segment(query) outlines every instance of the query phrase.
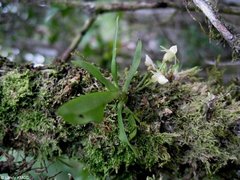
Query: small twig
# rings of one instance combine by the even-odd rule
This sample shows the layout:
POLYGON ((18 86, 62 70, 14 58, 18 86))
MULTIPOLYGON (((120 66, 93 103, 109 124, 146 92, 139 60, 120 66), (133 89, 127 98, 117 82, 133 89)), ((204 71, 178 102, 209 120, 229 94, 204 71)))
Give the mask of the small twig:
POLYGON ((212 6, 209 1, 205 0, 193 0, 194 4, 198 7, 209 20, 211 23, 222 36, 228 43, 230 46, 231 47, 238 52, 240 51, 240 43, 238 37, 237 39, 237 35, 233 34, 220 18, 219 14, 217 14, 217 13, 212 6))
POLYGON ((63 172, 64 171, 60 171, 55 174, 47 178, 50 179, 55 179, 56 177, 57 176, 63 172))
POLYGON ((58 60, 62 61, 60 62, 65 62, 69 61, 70 57, 71 57, 71 53, 77 48, 78 44, 79 44, 86 33, 90 28, 95 21, 97 17, 98 16, 94 15, 88 19, 85 23, 83 27, 79 32, 76 37, 75 37, 70 45, 64 52, 58 60))
POLYGON ((197 20, 197 18, 192 14, 190 9, 188 8, 192 8, 191 7, 187 0, 184 0, 184 2, 186 10, 190 16, 194 21, 198 23, 202 31, 206 34, 206 32, 201 22, 197 20))
POLYGON ((21 176, 23 174, 32 170, 32 166, 36 163, 36 160, 35 159, 31 160, 28 164, 27 162, 22 163, 22 164, 19 168, 20 171, 17 173, 16 172, 16 176, 21 176))

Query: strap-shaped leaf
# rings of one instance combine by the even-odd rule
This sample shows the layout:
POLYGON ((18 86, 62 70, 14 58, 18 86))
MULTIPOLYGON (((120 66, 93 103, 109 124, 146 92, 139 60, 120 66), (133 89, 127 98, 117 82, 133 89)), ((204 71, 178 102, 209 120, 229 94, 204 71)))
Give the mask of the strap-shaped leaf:
POLYGON ((118 21, 119 18, 117 17, 116 21, 116 25, 115 34, 113 46, 112 55, 111 67, 111 71, 113 78, 114 81, 117 86, 118 84, 117 66, 116 57, 117 45, 118 29, 119 24, 118 21))
POLYGON ((141 56, 142 44, 139 40, 138 42, 134 56, 132 64, 129 71, 125 82, 123 88, 123 92, 127 92, 131 81, 137 70, 141 60, 141 56))
POLYGON ((122 142, 127 144, 132 150, 137 157, 137 153, 135 149, 130 143, 128 139, 127 134, 126 134, 123 122, 122 115, 123 103, 121 100, 118 104, 117 109, 118 120, 119 134, 119 138, 121 142, 122 140, 122 142))
POLYGON ((109 91, 105 92, 98 92, 85 95, 83 95, 74 99, 69 101, 61 106, 58 110, 58 115, 62 116, 65 121, 72 124, 85 124, 90 122, 94 122, 98 123, 102 121, 103 120, 104 110, 106 104, 117 98, 119 94, 118 92, 114 92, 109 91))
POLYGON ((87 71, 99 81, 103 84, 111 91, 116 91, 118 88, 115 86, 108 80, 103 76, 99 69, 92 64, 82 60, 76 60, 78 61, 73 61, 73 64, 77 66, 79 66, 87 71))

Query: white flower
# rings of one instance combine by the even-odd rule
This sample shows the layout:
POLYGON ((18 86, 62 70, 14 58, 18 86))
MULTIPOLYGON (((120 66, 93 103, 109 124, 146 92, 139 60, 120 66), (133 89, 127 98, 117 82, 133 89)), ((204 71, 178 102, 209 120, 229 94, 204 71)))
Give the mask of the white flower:
POLYGON ((167 49, 161 46, 161 48, 164 50, 161 50, 167 53, 164 54, 163 61, 164 62, 171 62, 176 59, 177 47, 176 45, 173 46, 169 48, 171 49, 167 49))
POLYGON ((39 67, 43 67, 45 65, 41 64, 34 64, 33 67, 35 68, 39 67))
POLYGON ((164 84, 168 82, 169 82, 167 78, 159 71, 155 72, 151 72, 153 73, 152 80, 154 82, 158 82, 160 84, 164 84))
POLYGON ((153 74, 152 77, 152 82, 158 82, 160 84, 164 84, 168 82, 168 79, 158 70, 156 65, 153 62, 151 58, 147 55, 146 56, 145 61, 145 65, 147 66, 149 71, 153 74))
POLYGON ((156 67, 151 58, 147 55, 146 54, 145 63, 146 67, 147 66, 149 70, 156 70, 156 67))

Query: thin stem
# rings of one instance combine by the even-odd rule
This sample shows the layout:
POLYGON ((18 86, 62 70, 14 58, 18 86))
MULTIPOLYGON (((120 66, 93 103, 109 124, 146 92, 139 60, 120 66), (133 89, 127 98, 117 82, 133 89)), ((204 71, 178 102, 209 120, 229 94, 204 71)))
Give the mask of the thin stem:
POLYGON ((149 74, 144 74, 143 78, 141 80, 138 84, 136 88, 137 89, 138 89, 144 84, 146 79, 147 79, 148 75, 149 74))

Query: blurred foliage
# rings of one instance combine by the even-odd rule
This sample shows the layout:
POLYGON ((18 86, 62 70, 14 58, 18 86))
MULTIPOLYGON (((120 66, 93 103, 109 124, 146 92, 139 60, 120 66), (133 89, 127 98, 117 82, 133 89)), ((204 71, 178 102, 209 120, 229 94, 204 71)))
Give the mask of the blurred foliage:
MULTIPOLYGON (((61 54, 70 43, 85 21, 89 17, 85 9, 71 7, 60 3, 52 3, 49 5, 44 5, 32 3, 27 4, 14 2, 2 2, 0 5, 0 13, 1 17, 0 22, 0 53, 1 55, 17 62, 30 61, 34 63, 34 57, 37 55, 43 55, 45 59, 45 63, 49 63, 56 57, 61 54), (33 58, 29 60, 26 56, 30 54, 33 58)), ((93 26, 86 35, 81 43, 82 49, 81 54, 86 57, 99 60, 95 61, 103 67, 108 68, 109 66, 109 60, 111 59, 112 39, 114 31, 115 21, 115 15, 107 14, 99 17, 93 26)), ((99 2, 105 2, 104 0, 99 2)))
MULTIPOLYGON (((113 41, 115 26, 115 22, 116 16, 111 14, 107 14, 100 16, 95 23, 93 28, 86 35, 81 43, 81 44, 83 48, 81 52, 83 56, 87 58, 88 59, 90 58, 95 59, 97 59, 93 61, 98 64, 102 67, 105 68, 110 69, 111 60, 112 56, 113 41)), ((118 43, 120 43, 120 40, 118 40, 118 43)), ((121 28, 121 24, 120 27, 118 28, 121 28)))
POLYGON ((200 27, 199 27, 195 25, 190 25, 188 28, 184 29, 183 30, 183 37, 185 41, 186 44, 185 49, 187 55, 187 59, 183 65, 184 66, 190 68, 188 67, 197 66, 195 65, 200 66, 204 64, 204 62, 203 60, 210 57, 217 57, 217 55, 221 53, 221 49, 220 46, 217 46, 216 43, 211 43, 210 45, 209 41, 210 41, 207 35, 202 32, 201 31, 200 27))
MULTIPOLYGON (((74 159, 69 159, 68 157, 60 156, 62 157, 58 157, 51 161, 44 159, 38 158, 36 162, 34 164, 31 171, 22 175, 17 177, 13 177, 7 174, 8 173, 2 174, 0 174, 0 178, 3 179, 19 178, 24 179, 46 179, 46 178, 50 179, 65 180, 70 178, 71 177, 75 179, 76 180, 86 180, 84 179, 92 180, 94 179, 87 170, 83 168, 83 164, 78 161, 74 159), (47 169, 47 171, 44 170, 47 169)), ((30 163, 34 158, 30 156, 26 156, 23 151, 19 150, 9 150, 8 155, 9 157, 9 155, 13 157, 15 163, 21 165, 21 163, 30 163)), ((4 156, 0 156, 0 162, 2 162, 7 161, 8 157, 3 155, 4 156)))
POLYGON ((43 55, 52 59, 57 56, 57 54, 67 46, 72 38, 75 34, 76 29, 76 25, 81 25, 86 18, 86 14, 84 14, 82 9, 70 7, 61 4, 41 5, 37 5, 33 3, 25 3, 9 2, 5 3, 3 1, 0 5, 0 13, 1 17, 0 24, 0 33, 1 53, 8 57, 10 56, 10 53, 5 52, 10 48, 15 48, 20 50, 20 55, 14 57, 9 59, 15 60, 15 57, 18 61, 22 61, 25 53, 29 52, 33 54, 39 53, 43 55), (52 49, 52 53, 51 51, 47 49, 52 49), (59 46, 59 40, 61 43, 59 46))
MULTIPOLYGON (((57 57, 63 53, 89 16, 90 14, 87 9, 68 6, 63 3, 57 3, 44 1, 24 3, 17 1, 1 1, 0 6, 0 54, 5 57, 8 57, 10 60, 22 63, 26 61, 36 64, 49 64, 57 57)), ((131 55, 130 52, 134 51, 136 39, 142 39, 144 45, 146 50, 154 51, 156 60, 159 55, 159 46, 162 45, 166 47, 177 43, 180 49, 185 50, 180 53, 183 60, 183 67, 191 67, 197 65, 204 65, 203 59, 207 59, 214 60, 217 56, 223 52, 221 47, 217 45, 215 41, 209 42, 208 36, 203 33, 198 25, 191 25, 185 26, 184 23, 189 23, 189 19, 179 23, 179 17, 174 13, 168 12, 165 18, 171 17, 171 21, 166 24, 164 20, 157 18, 153 18, 158 14, 154 12, 149 14, 143 10, 138 14, 118 13, 122 20, 119 27, 123 30, 118 41, 118 51, 120 55, 119 59, 125 68, 125 63, 130 64, 131 55), (145 22, 148 17, 153 19, 156 23, 151 20, 145 22), (177 40, 171 38, 177 35, 177 40), (154 22, 159 26, 153 26, 154 22), (157 21, 163 21, 163 25, 162 23, 157 21)), ((114 23, 115 15, 114 13, 100 15, 96 21, 84 37, 77 50, 80 55, 89 61, 92 61, 104 68, 110 69, 111 50, 113 43, 112 39, 114 31, 114 23)), ((116 2, 111 0, 99 0, 94 3, 101 3, 116 2)))

